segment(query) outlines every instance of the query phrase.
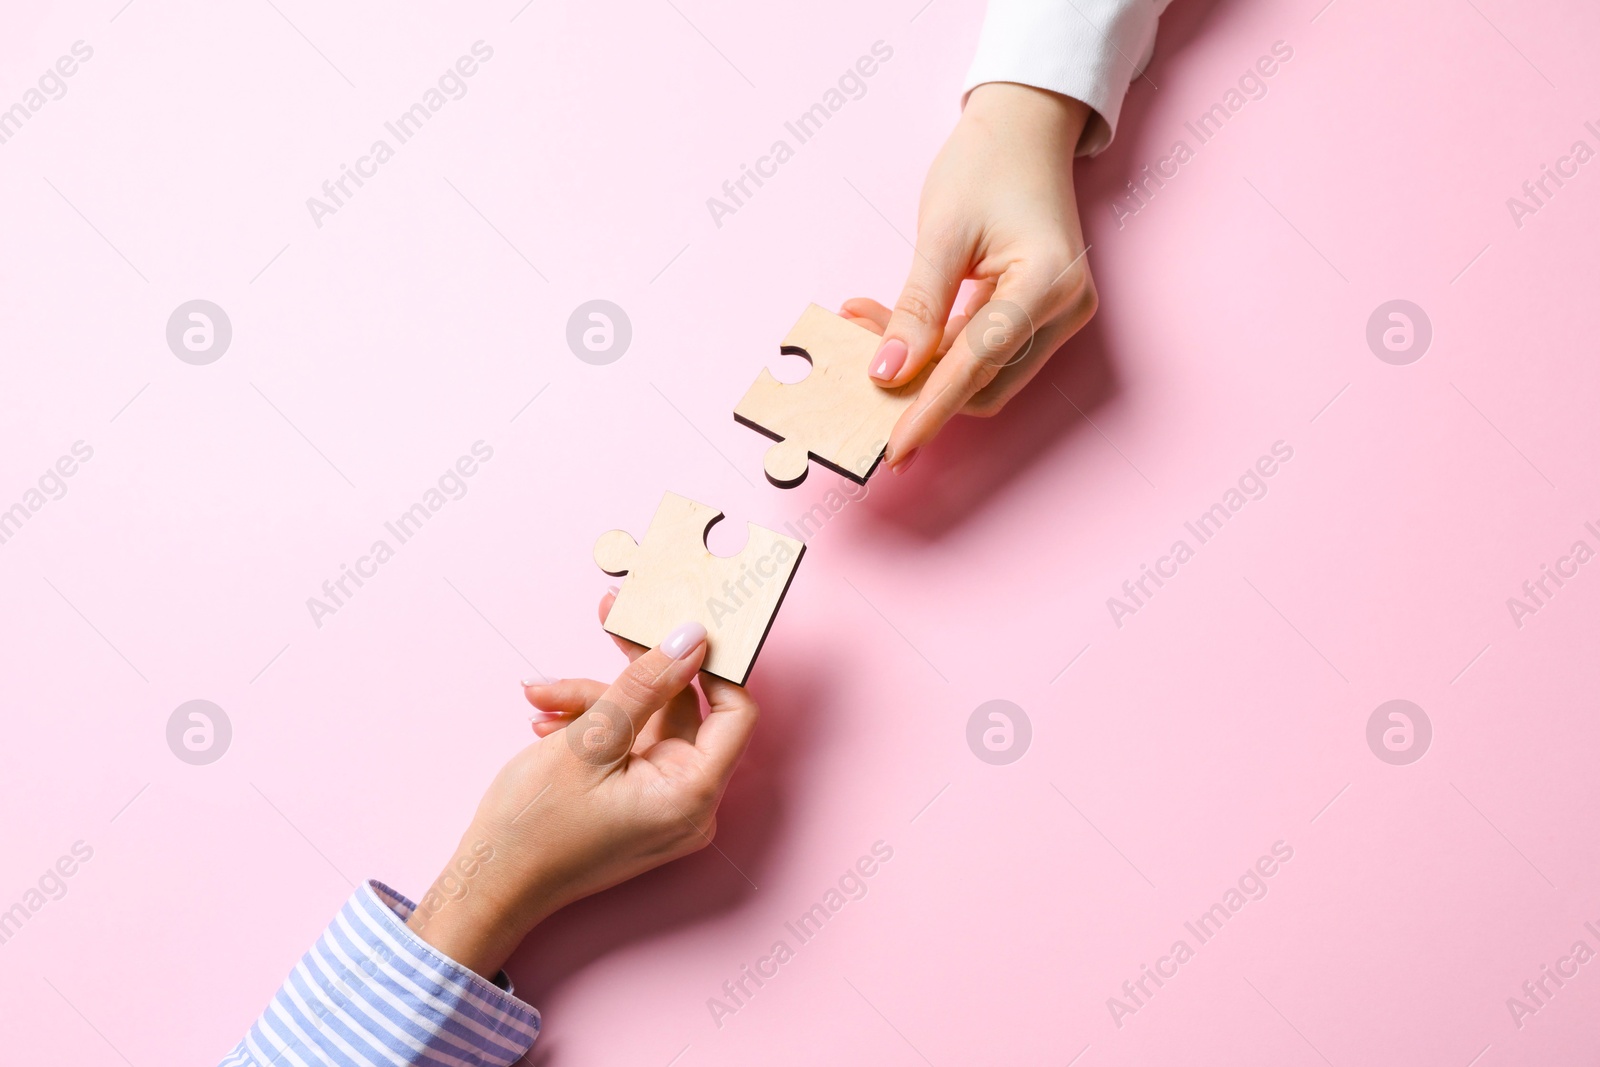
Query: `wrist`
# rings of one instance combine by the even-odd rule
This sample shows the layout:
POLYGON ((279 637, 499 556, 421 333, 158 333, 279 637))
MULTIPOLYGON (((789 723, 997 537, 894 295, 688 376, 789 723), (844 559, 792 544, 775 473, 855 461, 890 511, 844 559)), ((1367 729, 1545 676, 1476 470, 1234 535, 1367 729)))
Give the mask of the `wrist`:
POLYGON ((987 82, 974 87, 968 95, 963 115, 994 125, 1023 126, 1035 131, 1043 131, 1075 147, 1092 113, 1088 105, 1071 97, 1032 86, 1009 82, 987 82))
POLYGON ((488 838, 469 831, 455 855, 423 896, 406 923, 408 929, 451 960, 491 980, 533 925, 525 916, 519 901, 500 890, 503 879, 496 878, 496 853, 488 838))

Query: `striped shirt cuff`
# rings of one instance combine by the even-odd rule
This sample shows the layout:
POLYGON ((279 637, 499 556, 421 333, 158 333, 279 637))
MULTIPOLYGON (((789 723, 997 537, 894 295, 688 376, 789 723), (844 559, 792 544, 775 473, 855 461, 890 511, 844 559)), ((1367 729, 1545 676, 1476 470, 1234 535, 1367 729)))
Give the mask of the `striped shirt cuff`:
POLYGON ((416 905, 382 883, 370 880, 354 893, 315 945, 305 954, 243 1041, 221 1063, 221 1067, 390 1067, 419 1064, 428 1067, 510 1067, 528 1052, 540 1032, 541 1020, 537 1010, 513 996, 508 979, 503 989, 437 952, 403 925, 416 905))

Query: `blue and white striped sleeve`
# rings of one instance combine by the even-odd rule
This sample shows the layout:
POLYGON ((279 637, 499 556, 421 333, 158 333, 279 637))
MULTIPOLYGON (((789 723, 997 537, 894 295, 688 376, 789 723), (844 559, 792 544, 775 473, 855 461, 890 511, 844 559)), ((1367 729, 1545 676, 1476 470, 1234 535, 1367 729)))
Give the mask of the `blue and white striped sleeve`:
POLYGON ((514 996, 507 978, 503 989, 437 952, 403 925, 416 905, 383 884, 372 880, 357 890, 311 949, 302 958, 241 1043, 221 1061, 221 1067, 389 1067, 412 1065, 431 1067, 511 1067, 529 1051, 541 1029, 539 1012, 514 996))

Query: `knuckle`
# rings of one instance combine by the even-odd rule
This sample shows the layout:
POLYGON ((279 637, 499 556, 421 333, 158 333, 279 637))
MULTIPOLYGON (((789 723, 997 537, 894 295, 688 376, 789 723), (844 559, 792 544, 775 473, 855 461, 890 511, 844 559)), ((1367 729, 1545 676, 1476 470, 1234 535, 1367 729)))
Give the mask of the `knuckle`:
POLYGON ((1035 267, 1038 283, 1057 289, 1063 289, 1070 286, 1071 280, 1083 273, 1086 259, 1064 243, 1053 245, 1039 256, 1035 267))
POLYGON ((969 387, 980 388, 992 381, 999 371, 1011 362, 1016 352, 1025 347, 1027 341, 1025 337, 1020 343, 1006 346, 972 346, 972 364, 968 379, 969 387))
POLYGON ((1039 281, 1046 284, 1058 279, 1062 280, 1072 275, 1083 271, 1087 258, 1080 247, 1075 247, 1065 234, 1057 234, 1038 247, 1028 258, 1042 276, 1039 281))
POLYGON ((689 792, 688 802, 698 821, 708 818, 714 818, 718 805, 720 790, 719 784, 708 776, 695 782, 689 792))
POLYGON ((752 720, 757 720, 761 712, 758 703, 748 690, 714 679, 712 688, 707 694, 711 699, 713 710, 736 712, 752 720))
POLYGON ((1072 315, 1081 323, 1087 323, 1096 314, 1099 305, 1097 289, 1090 277, 1076 293, 1071 308, 1072 315))
POLYGON ((1002 369, 1014 359, 1017 351, 1022 349, 1007 348, 990 349, 972 349, 972 358, 966 369, 963 385, 965 391, 970 397, 977 393, 995 379, 1002 369))
POLYGON ((984 389, 973 397, 964 411, 965 414, 980 418, 991 418, 1000 413, 1005 406, 1008 398, 995 391, 984 389))
POLYGON ((1027 307, 1003 296, 996 296, 975 312, 963 332, 976 369, 983 372, 971 383, 975 388, 987 383, 1000 370, 1029 349, 1036 324, 1027 307))
POLYGON ((1080 254, 1075 259, 1063 253, 1049 274, 1051 300, 1070 314, 1092 315, 1097 305, 1097 296, 1092 276, 1086 258, 1080 254))
POLYGON ((689 837, 688 843, 691 851, 700 851, 710 845, 715 838, 718 824, 714 814, 701 820, 696 820, 693 827, 693 832, 689 837))
POLYGON ((918 286, 908 285, 897 300, 894 310, 896 314, 909 318, 921 326, 931 329, 942 325, 936 304, 932 297, 918 286))
POLYGON ((675 783, 672 789, 672 806, 680 821, 697 827, 713 816, 717 808, 718 792, 717 784, 708 775, 697 773, 675 783))
POLYGON ((620 707, 606 700, 596 702, 587 712, 562 729, 568 752, 583 763, 599 766, 609 765, 625 755, 633 740, 631 723, 620 707))
POLYGON ((659 700, 654 674, 645 662, 647 657, 642 657, 629 665, 617 679, 615 685, 617 694, 624 702, 643 707, 650 707, 659 700))

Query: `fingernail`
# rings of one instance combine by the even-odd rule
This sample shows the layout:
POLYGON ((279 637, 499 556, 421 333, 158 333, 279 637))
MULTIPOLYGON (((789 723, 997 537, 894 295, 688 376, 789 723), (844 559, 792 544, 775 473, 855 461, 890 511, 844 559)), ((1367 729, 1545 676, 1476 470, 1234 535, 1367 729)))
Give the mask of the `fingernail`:
POLYGON ((525 679, 520 683, 526 688, 542 687, 551 684, 541 679, 525 679))
POLYGON ((562 713, 556 712, 535 711, 529 717, 529 722, 536 725, 562 719, 565 717, 562 713))
POLYGON ((663 640, 660 646, 661 650, 671 658, 675 660, 683 657, 703 642, 707 636, 706 628, 699 623, 690 621, 679 625, 663 640))
POLYGON ((607 586, 607 593, 614 597, 620 594, 620 589, 617 585, 607 586))
POLYGON ((880 347, 876 356, 876 360, 870 372, 872 377, 881 381, 890 381, 898 374, 904 365, 908 354, 908 348, 904 341, 897 339, 888 339, 880 347))
POLYGON ((907 472, 918 457, 921 448, 914 448, 901 459, 892 464, 890 470, 898 476, 907 472))

